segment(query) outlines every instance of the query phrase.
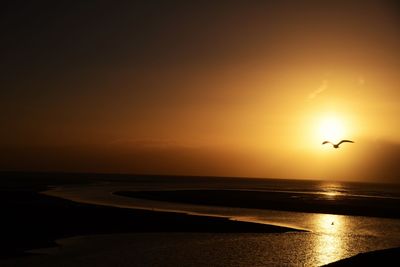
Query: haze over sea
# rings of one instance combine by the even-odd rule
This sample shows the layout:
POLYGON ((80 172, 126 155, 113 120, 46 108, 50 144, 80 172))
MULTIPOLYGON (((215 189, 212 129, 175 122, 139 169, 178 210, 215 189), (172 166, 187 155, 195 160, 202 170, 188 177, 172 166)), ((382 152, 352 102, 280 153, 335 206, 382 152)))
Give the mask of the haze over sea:
POLYGON ((56 249, 44 250, 51 253, 53 257, 65 257, 64 261, 72 263, 85 255, 102 265, 107 266, 107 258, 113 258, 113 264, 144 266, 150 262, 156 266, 202 266, 206 265, 219 266, 257 266, 292 265, 319 266, 364 252, 400 246, 400 221, 394 207, 400 205, 400 186, 391 184, 384 184, 268 179, 205 177, 141 176, 109 176, 88 185, 72 185, 57 187, 45 193, 79 202, 129 208, 180 212, 189 214, 227 217, 237 220, 286 226, 307 231, 282 233, 244 233, 240 234, 204 233, 150 233, 109 235, 73 238, 61 241, 64 246, 63 250, 56 249), (366 213, 359 206, 367 206, 367 211, 379 216, 354 216, 350 214, 359 212, 366 213), (332 213, 311 212, 321 204, 329 207, 332 213), (116 192, 123 194, 131 194, 131 197, 112 194, 116 192), (290 211, 294 208, 308 212, 290 211), (107 249, 107 256, 101 254, 107 249), (379 211, 387 212, 387 217, 379 211), (260 199, 259 194, 267 197, 260 199))

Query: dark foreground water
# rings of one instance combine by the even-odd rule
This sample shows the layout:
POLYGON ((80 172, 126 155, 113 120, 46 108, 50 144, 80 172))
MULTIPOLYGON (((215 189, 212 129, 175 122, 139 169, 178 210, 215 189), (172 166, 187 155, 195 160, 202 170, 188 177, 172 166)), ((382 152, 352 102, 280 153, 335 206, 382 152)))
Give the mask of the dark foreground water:
MULTIPOLYGON (((211 234, 189 233, 150 233, 107 235, 71 238, 58 241, 62 246, 50 249, 38 250, 45 255, 32 258, 19 259, 16 266, 62 266, 100 266, 319 266, 363 252, 400 246, 400 219, 395 219, 359 216, 296 212, 187 204, 129 198, 111 194, 116 191, 199 190, 205 189, 226 190, 244 190, 285 193, 290 199, 305 195, 316 201, 320 198, 335 201, 342 199, 368 199, 370 203, 386 203, 385 200, 400 204, 400 191, 398 186, 378 184, 344 183, 286 180, 256 179, 199 178, 191 177, 120 177, 116 179, 104 180, 90 185, 64 186, 48 191, 47 194, 81 202, 113 206, 179 212, 200 215, 222 216, 240 220, 281 225, 308 230, 308 232, 293 232, 277 234, 211 234)), ((16 261, 4 262, 3 266, 12 266, 16 261)))

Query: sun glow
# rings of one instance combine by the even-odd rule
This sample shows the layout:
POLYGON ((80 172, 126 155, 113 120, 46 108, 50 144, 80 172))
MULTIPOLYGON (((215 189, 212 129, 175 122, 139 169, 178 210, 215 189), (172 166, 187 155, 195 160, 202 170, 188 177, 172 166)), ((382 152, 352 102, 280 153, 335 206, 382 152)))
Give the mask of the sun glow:
POLYGON ((320 122, 318 131, 320 140, 322 141, 325 140, 329 140, 333 142, 337 142, 344 138, 345 134, 345 130, 344 126, 342 122, 339 118, 335 117, 329 117, 327 118, 322 118, 320 122))

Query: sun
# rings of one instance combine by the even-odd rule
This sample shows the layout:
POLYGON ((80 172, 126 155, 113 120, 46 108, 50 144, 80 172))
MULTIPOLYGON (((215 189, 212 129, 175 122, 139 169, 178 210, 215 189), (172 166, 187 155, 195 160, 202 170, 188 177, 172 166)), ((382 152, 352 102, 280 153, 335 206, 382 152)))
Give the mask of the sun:
POLYGON ((319 130, 319 135, 321 140, 329 140, 333 142, 335 142, 339 141, 343 138, 344 138, 345 133, 345 129, 343 125, 343 123, 339 118, 335 117, 328 117, 326 118, 322 118, 320 122, 318 132, 319 130))

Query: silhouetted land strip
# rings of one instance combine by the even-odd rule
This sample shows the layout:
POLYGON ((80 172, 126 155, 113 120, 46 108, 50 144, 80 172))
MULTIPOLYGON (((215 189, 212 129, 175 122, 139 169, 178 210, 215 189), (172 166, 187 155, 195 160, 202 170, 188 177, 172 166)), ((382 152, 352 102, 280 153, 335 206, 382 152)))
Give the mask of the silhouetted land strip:
POLYGON ((48 247, 56 245, 54 240, 71 236, 82 235, 131 232, 216 232, 220 233, 227 232, 278 232, 297 231, 294 229, 275 226, 243 222, 231 221, 227 219, 203 216, 195 216, 169 212, 158 212, 117 208, 95 205, 83 204, 75 202, 41 194, 37 191, 48 189, 47 186, 40 185, 6 188, 2 187, 0 191, 0 203, 2 226, 0 230, 0 258, 26 255, 24 251, 36 248, 48 247))
POLYGON ((398 266, 398 260, 400 257, 400 248, 392 248, 388 249, 362 253, 352 257, 340 260, 336 262, 325 265, 323 266, 327 267, 331 267, 354 266, 398 266))
POLYGON ((377 198, 363 197, 341 196, 333 196, 318 194, 275 192, 252 191, 230 190, 178 190, 174 191, 123 191, 115 192, 115 194, 123 196, 152 200, 183 203, 203 205, 234 207, 264 209, 305 212, 335 214, 364 216, 380 217, 389 218, 400 218, 400 200, 392 198, 377 198))

